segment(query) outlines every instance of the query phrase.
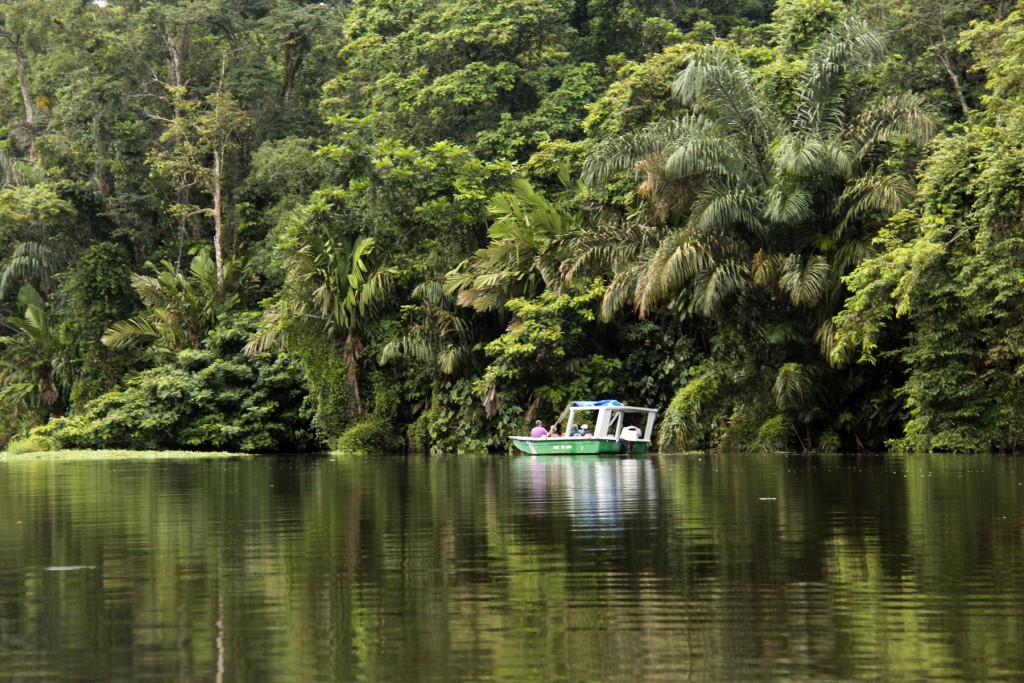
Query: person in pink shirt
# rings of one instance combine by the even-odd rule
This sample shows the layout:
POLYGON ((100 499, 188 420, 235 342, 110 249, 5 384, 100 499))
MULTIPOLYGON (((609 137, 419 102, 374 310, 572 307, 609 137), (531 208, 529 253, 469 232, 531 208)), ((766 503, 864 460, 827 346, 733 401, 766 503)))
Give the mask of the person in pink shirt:
POLYGON ((530 434, 531 438, 540 438, 548 436, 548 430, 544 428, 543 424, 541 420, 537 420, 530 434))

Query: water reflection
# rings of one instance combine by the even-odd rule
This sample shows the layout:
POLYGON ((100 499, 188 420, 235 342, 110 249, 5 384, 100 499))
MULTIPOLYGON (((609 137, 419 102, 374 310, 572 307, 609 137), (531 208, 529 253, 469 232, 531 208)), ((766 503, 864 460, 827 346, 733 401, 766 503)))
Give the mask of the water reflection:
POLYGON ((129 679, 512 681, 925 678, 1018 679, 1024 676, 1024 471, 1016 458, 761 457, 717 455, 637 458, 277 459, 150 462, 0 462, 0 678, 129 679))

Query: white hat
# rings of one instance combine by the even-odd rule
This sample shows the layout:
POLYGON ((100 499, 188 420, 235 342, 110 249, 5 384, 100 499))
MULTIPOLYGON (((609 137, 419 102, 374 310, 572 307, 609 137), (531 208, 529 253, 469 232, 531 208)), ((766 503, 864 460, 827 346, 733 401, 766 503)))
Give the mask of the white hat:
POLYGON ((585 430, 588 429, 588 425, 584 424, 580 428, 585 430))

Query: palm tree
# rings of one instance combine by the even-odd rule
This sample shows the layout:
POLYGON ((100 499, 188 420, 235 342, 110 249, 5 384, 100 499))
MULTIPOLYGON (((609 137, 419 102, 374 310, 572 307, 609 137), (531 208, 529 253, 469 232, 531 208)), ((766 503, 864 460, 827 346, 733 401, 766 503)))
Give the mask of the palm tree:
MULTIPOLYGON (((495 219, 488 230, 489 244, 461 263, 446 276, 445 292, 457 295, 458 304, 480 311, 503 310, 506 301, 518 297, 531 298, 559 282, 557 259, 552 257, 555 248, 562 240, 580 231, 580 216, 568 216, 539 193, 524 179, 514 180, 512 192, 498 193, 487 209, 495 219)), ((563 182, 569 183, 566 175, 563 182)))
POLYGON ((53 276, 57 269, 56 258, 52 251, 44 244, 33 241, 27 241, 16 244, 9 260, 0 272, 0 297, 4 297, 20 283, 36 282, 38 286, 37 291, 47 292, 51 289, 53 276))
POLYGON ((416 286, 411 293, 412 298, 418 305, 404 306, 406 325, 403 334, 389 341, 381 351, 380 362, 385 364, 404 358, 430 366, 441 375, 452 376, 466 363, 471 352, 469 341, 471 332, 469 322, 458 314, 454 298, 445 292, 440 283, 435 281, 425 281, 416 286))
POLYGON ((352 240, 335 239, 324 226, 312 221, 300 220, 290 228, 290 235, 279 245, 286 274, 285 287, 276 305, 269 309, 261 328, 245 348, 246 354, 268 350, 278 342, 287 323, 311 324, 329 340, 343 347, 347 377, 351 395, 352 406, 357 414, 362 412, 357 365, 364 347, 363 336, 369 323, 381 312, 388 299, 396 270, 376 263, 371 258, 377 243, 370 237, 358 237, 352 240))
POLYGON ((41 170, 30 164, 11 156, 4 151, 0 151, 0 188, 10 185, 29 185, 42 181, 45 175, 41 170))
POLYGON ((238 303, 238 296, 230 291, 235 285, 238 263, 231 261, 224 263, 223 282, 218 278, 217 267, 207 248, 198 252, 191 261, 188 274, 184 274, 167 261, 162 262, 162 269, 154 276, 132 275, 132 284, 146 309, 139 315, 113 324, 104 333, 100 341, 113 348, 124 348, 143 343, 155 343, 161 352, 169 353, 186 348, 200 348, 207 334, 216 324, 219 315, 232 309, 238 303))
POLYGON ((855 77, 880 60, 883 48, 878 36, 859 20, 847 19, 823 38, 808 56, 790 107, 774 104, 757 85, 756 78, 728 48, 715 44, 700 50, 673 84, 672 93, 690 112, 675 121, 655 123, 636 133, 603 142, 586 162, 584 179, 595 184, 629 168, 637 173, 651 208, 646 217, 632 220, 626 229, 609 229, 599 239, 587 234, 576 243, 576 256, 562 265, 567 278, 599 262, 608 267, 607 255, 623 246, 636 257, 611 265, 614 273, 602 308, 606 317, 630 301, 641 315, 681 297, 691 313, 710 317, 734 299, 764 310, 766 297, 783 304, 779 311, 807 319, 824 348, 829 342, 828 328, 843 294, 841 277, 869 253, 867 242, 886 218, 907 204, 915 190, 911 175, 891 162, 893 144, 903 139, 922 146, 937 128, 922 98, 908 94, 876 98, 861 108, 850 96, 855 77))
POLYGON ((0 337, 0 405, 4 405, 16 422, 31 426, 59 408, 69 374, 69 365, 62 351, 41 295, 31 286, 25 285, 19 292, 18 300, 24 309, 23 317, 10 317, 5 321, 10 333, 0 337))
POLYGON ((625 171, 635 172, 646 207, 616 224, 606 224, 573 240, 572 257, 562 264, 562 275, 568 280, 597 271, 612 275, 601 308, 605 319, 631 304, 642 318, 664 306, 709 321, 714 329, 731 329, 732 339, 760 339, 737 353, 750 367, 776 368, 772 394, 755 399, 791 417, 801 443, 811 445, 810 423, 828 418, 820 392, 802 390, 809 378, 834 384, 838 393, 857 379, 829 372, 826 362, 835 344, 832 320, 845 298, 844 276, 870 253, 870 241, 887 219, 911 201, 915 188, 910 171, 902 162, 896 147, 922 146, 934 133, 937 125, 921 97, 910 94, 880 96, 863 87, 868 70, 880 61, 884 49, 877 35, 858 19, 840 21, 795 65, 804 65, 793 89, 772 100, 769 88, 721 42, 700 49, 673 83, 672 94, 688 111, 676 120, 656 122, 635 133, 601 142, 584 165, 584 180, 597 184, 625 171))

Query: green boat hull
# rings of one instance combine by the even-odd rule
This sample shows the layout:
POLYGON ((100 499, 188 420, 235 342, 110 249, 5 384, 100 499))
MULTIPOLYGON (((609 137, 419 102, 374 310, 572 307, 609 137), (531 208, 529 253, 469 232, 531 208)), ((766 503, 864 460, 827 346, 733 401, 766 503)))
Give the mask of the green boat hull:
MULTIPOLYGON (((624 452, 620 447, 620 442, 613 439, 603 438, 569 437, 543 438, 509 437, 519 451, 535 455, 581 455, 618 454, 624 452)), ((630 444, 624 442, 627 447, 632 446, 625 452, 639 455, 646 453, 648 444, 644 442, 635 442, 630 444)))

